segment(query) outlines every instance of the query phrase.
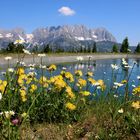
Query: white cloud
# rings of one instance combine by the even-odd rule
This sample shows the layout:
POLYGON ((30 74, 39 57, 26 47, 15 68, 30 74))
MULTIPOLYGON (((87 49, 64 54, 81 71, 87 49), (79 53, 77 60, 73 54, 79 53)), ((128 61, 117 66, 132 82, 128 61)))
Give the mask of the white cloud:
POLYGON ((62 7, 57 11, 59 12, 63 15, 67 16, 71 16, 75 14, 75 11, 68 7, 64 6, 62 7))

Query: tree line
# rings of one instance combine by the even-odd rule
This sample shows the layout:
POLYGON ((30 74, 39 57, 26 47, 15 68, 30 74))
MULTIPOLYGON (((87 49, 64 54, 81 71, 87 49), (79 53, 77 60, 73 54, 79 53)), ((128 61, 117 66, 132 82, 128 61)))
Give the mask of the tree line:
MULTIPOLYGON (((67 51, 63 49, 65 48, 58 48, 56 46, 54 50, 52 46, 53 45, 48 44, 43 46, 41 52, 42 53, 56 53, 65 52, 80 53, 94 53, 98 52, 96 42, 95 42, 91 45, 85 46, 81 45, 80 48, 75 49, 74 47, 71 51, 67 51)), ((122 53, 127 53, 131 51, 129 48, 129 44, 127 36, 123 41, 121 45, 122 46, 118 46, 117 44, 114 44, 112 47, 112 51, 113 53, 117 53, 121 52, 122 53)), ((12 53, 23 53, 23 49, 25 48, 24 44, 15 44, 12 42, 10 42, 7 47, 7 48, 1 51, 1 52, 12 53)), ((40 52, 39 50, 39 46, 35 45, 31 51, 34 53, 40 52)), ((136 53, 140 53, 140 44, 139 42, 134 52, 136 53)))
MULTIPOLYGON (((129 44, 127 36, 123 41, 121 45, 120 50, 119 49, 119 48, 115 43, 112 48, 112 52, 116 53, 120 52, 123 53, 127 53, 131 51, 129 48, 129 44)), ((140 43, 138 43, 138 46, 137 44, 136 48, 134 52, 136 53, 140 53, 140 43)))

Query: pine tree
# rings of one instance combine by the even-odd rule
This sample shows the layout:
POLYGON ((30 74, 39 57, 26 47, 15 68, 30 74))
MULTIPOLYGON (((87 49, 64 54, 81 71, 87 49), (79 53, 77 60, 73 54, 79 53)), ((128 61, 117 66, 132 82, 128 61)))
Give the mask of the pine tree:
POLYGON ((91 53, 91 49, 89 44, 88 47, 88 48, 87 52, 90 53, 91 53))
POLYGON ((139 42, 135 50, 136 53, 140 53, 140 44, 139 42))
POLYGON ((128 51, 129 43, 128 42, 128 38, 126 37, 123 41, 121 47, 120 52, 125 53, 129 52, 128 51))
POLYGON ((97 52, 96 42, 95 44, 94 42, 92 52, 95 53, 97 52))
POLYGON ((15 52, 16 47, 14 43, 12 42, 11 41, 8 45, 8 47, 6 49, 7 52, 11 52, 11 53, 15 52))
POLYGON ((7 49, 6 50, 7 52, 16 53, 14 52, 22 53, 24 48, 24 45, 22 44, 15 44, 12 42, 11 41, 8 45, 7 49))
POLYGON ((50 47, 48 43, 45 47, 44 45, 44 51, 45 53, 49 53, 50 51, 50 47))
POLYGON ((112 52, 113 52, 117 53, 118 51, 118 47, 115 43, 112 48, 112 52))

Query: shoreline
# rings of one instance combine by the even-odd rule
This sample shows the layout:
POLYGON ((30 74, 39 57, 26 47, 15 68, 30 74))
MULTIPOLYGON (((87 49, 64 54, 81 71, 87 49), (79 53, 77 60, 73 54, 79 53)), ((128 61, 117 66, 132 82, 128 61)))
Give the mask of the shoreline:
MULTIPOLYGON (((140 59, 140 54, 71 54, 73 55, 69 54, 59 54, 47 55, 47 53, 45 57, 43 57, 43 64, 55 64, 71 62, 76 62, 78 61, 77 58, 79 56, 83 57, 83 61, 87 61, 89 58, 89 56, 91 56, 91 60, 99 60, 110 59, 114 59, 129 58, 140 59)), ((12 60, 10 60, 10 64, 13 65, 17 63, 18 59, 16 54, 11 54, 13 55, 8 54, 6 55, 0 55, 0 66, 8 64, 7 63, 7 62, 4 58, 7 56, 11 56, 12 58, 12 60)), ((30 64, 37 63, 35 64, 40 64, 40 57, 39 57, 36 55, 32 56, 34 55, 25 55, 24 60, 23 60, 27 65, 30 64)), ((19 54, 22 55, 23 57, 23 54, 19 54)))

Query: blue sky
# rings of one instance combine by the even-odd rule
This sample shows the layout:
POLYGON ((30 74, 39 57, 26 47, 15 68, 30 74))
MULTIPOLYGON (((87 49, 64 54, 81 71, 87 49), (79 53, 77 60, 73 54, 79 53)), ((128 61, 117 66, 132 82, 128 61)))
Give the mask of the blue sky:
POLYGON ((123 39, 127 36, 131 45, 136 45, 140 40, 140 0, 1 0, 0 3, 1 6, 0 11, 0 28, 11 29, 16 27, 20 27, 24 28, 26 32, 31 33, 35 28, 39 27, 54 26, 68 24, 83 24, 90 28, 104 27, 110 31, 116 38, 118 42, 122 42, 123 39))

